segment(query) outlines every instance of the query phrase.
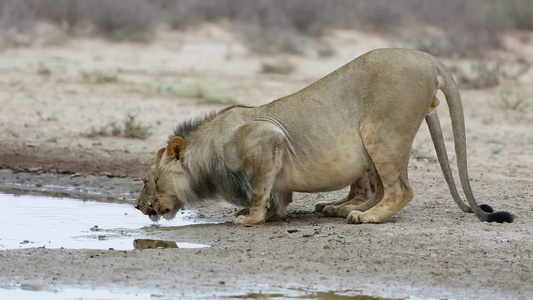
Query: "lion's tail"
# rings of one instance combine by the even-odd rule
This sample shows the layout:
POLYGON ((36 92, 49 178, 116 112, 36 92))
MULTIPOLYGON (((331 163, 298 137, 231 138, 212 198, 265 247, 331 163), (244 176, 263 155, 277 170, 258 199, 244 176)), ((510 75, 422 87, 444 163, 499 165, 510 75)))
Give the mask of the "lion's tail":
POLYGON ((464 212, 471 213, 473 212, 469 206, 463 202, 459 194, 453 177, 448 158, 440 124, 438 116, 437 111, 433 111, 425 117, 435 148, 440 166, 443 173, 451 194, 454 200, 457 204, 464 212))
POLYGON ((463 211, 473 211, 479 219, 483 221, 503 223, 504 222, 513 222, 513 215, 508 212, 493 212, 492 208, 488 205, 478 205, 475 199, 470 185, 467 166, 466 134, 463 110, 460 95, 456 85, 455 81, 450 73, 442 63, 438 62, 437 68, 439 75, 442 79, 440 83, 440 88, 444 94, 449 108, 454 138, 454 143, 457 160, 458 171, 461 184, 471 210, 469 210, 460 198, 457 192, 451 173, 442 135, 436 111, 426 117, 432 136, 436 148, 441 147, 437 151, 442 170, 454 199, 463 211))

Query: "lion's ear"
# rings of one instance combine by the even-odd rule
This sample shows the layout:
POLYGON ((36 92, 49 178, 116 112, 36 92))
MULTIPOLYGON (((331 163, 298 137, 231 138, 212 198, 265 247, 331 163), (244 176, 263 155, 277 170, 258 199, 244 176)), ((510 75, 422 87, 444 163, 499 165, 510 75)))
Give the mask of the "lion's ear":
POLYGON ((183 138, 178 136, 173 138, 172 138, 168 144, 166 151, 166 158, 175 157, 178 161, 180 158, 180 156, 182 152, 185 148, 185 142, 183 138))
POLYGON ((163 154, 166 149, 167 148, 162 148, 157 152, 156 157, 156 166, 160 165, 159 164, 163 154))

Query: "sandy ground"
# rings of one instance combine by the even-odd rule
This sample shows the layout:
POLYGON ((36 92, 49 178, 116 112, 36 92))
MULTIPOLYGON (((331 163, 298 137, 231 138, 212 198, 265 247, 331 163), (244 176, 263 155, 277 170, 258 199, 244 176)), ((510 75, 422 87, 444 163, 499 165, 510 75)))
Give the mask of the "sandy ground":
MULTIPOLYGON (((235 208, 223 203, 196 207, 200 219, 221 224, 197 225, 166 229, 146 228, 154 238, 208 244, 211 248, 108 251, 34 248, 0 251, 0 288, 42 290, 74 288, 148 292, 158 297, 207 298, 258 293, 278 293, 286 296, 293 292, 329 291, 345 295, 368 295, 391 298, 415 298, 529 299, 533 297, 533 228, 530 221, 533 217, 533 70, 528 70, 493 87, 481 90, 461 89, 467 124, 470 177, 478 201, 515 214, 516 220, 513 224, 492 224, 479 222, 473 215, 465 215, 453 203, 439 169, 426 126, 422 126, 414 143, 409 172, 415 195, 413 201, 385 225, 349 225, 342 219, 329 219, 313 211, 316 201, 339 198, 348 191, 313 194, 298 194, 289 211, 290 220, 246 228, 230 225, 235 208), (506 107, 501 98, 502 89, 509 92, 510 102, 523 101, 516 109, 506 107)), ((187 32, 164 32, 152 44, 112 43, 97 38, 71 39, 52 45, 5 49, 0 54, 0 191, 6 193, 36 193, 132 203, 141 186, 139 178, 149 167, 158 148, 165 145, 167 137, 178 122, 225 106, 175 95, 174 88, 193 83, 233 96, 240 104, 259 105, 298 90, 368 50, 397 45, 385 38, 368 33, 336 31, 328 37, 336 52, 332 57, 322 58, 311 53, 297 57, 259 57, 248 52, 229 31, 213 26, 203 26, 187 32), (152 136, 145 140, 91 134, 113 122, 120 123, 130 113, 143 125, 152 126, 152 136), (297 67, 292 75, 260 74, 261 62, 288 59, 297 67), (112 80, 100 80, 104 74, 112 80)), ((489 58, 511 68, 520 56, 533 63, 533 43, 510 40, 508 49, 489 58)), ((447 110, 445 105, 438 108, 450 155, 455 163, 447 110)), ((444 60, 447 64, 462 67, 473 62, 444 60)), ((334 293, 315 297, 332 299, 334 293)))

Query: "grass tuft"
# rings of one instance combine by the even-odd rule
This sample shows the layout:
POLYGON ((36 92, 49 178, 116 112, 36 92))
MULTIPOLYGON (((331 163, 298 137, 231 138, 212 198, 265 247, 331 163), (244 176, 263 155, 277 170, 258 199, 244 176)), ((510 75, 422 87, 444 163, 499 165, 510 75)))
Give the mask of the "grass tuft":
POLYGON ((127 138, 146 139, 152 135, 151 128, 150 126, 143 126, 140 122, 136 120, 136 116, 132 115, 127 115, 123 122, 123 128, 122 135, 127 138))
POLYGON ((207 103, 218 104, 233 104, 237 103, 236 98, 232 95, 226 93, 217 89, 206 83, 198 79, 191 83, 175 85, 168 85, 164 86, 159 89, 159 94, 160 94, 172 97, 183 98, 193 98, 207 103))
POLYGON ((129 114, 123 119, 122 124, 117 124, 117 122, 111 122, 106 125, 99 128, 98 129, 94 128, 87 134, 85 136, 89 137, 104 136, 119 136, 127 138, 144 139, 149 138, 152 134, 152 130, 151 126, 146 126, 142 124, 136 120, 136 116, 129 114))
POLYGON ((511 110, 516 111, 522 111, 526 108, 527 104, 523 95, 515 94, 514 94, 510 88, 504 88, 500 90, 500 103, 502 108, 511 110))
POLYGON ((280 59, 275 61, 267 62, 263 62, 261 65, 261 73, 267 74, 271 74, 288 75, 292 73, 296 70, 296 66, 287 59, 286 58, 282 58, 280 59))
POLYGON ((119 77, 115 74, 108 73, 102 72, 97 72, 94 76, 97 83, 115 83, 119 81, 118 78, 119 77))

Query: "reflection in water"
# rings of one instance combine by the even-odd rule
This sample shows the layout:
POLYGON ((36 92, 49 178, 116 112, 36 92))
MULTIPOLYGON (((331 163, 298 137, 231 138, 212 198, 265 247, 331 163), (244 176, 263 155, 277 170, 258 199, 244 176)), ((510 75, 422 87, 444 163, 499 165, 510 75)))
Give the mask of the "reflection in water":
MULTIPOLYGON (((42 247, 47 248, 132 250, 132 243, 135 238, 142 238, 147 236, 142 228, 155 224, 131 205, 78 200, 74 199, 24 195, 20 196, 0 194, 0 207, 9 208, 0 210, 0 250, 10 249, 42 247)), ((158 223, 163 226, 180 226, 194 224, 189 218, 191 212, 185 211, 176 216, 174 220, 162 220, 158 223)), ((183 247, 178 242, 179 248, 191 248, 194 243, 183 247)))
POLYGON ((178 248, 178 246, 176 242, 172 241, 154 240, 148 239, 137 239, 133 241, 133 245, 135 249, 147 249, 166 248, 178 248))
POLYGON ((309 293, 302 291, 306 294, 302 295, 297 295, 291 296, 286 294, 278 293, 251 293, 244 295, 237 295, 225 297, 231 299, 308 299, 331 300, 394 300, 389 298, 376 297, 363 295, 355 295, 351 296, 347 295, 342 295, 333 291, 325 292, 315 292, 309 293))
POLYGON ((137 239, 133 241, 134 249, 150 249, 173 248, 203 248, 210 247, 210 245, 191 243, 182 242, 166 241, 161 240, 143 239, 137 239))

